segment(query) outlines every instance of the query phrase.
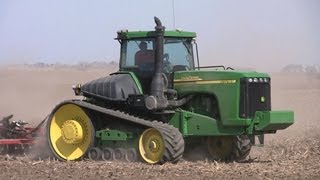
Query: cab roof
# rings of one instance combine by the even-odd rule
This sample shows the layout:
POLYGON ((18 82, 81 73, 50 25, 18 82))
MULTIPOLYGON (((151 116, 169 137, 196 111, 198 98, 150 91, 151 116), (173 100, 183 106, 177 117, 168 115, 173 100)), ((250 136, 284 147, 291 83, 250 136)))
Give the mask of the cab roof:
MULTIPOLYGON (((117 32, 117 38, 115 39, 129 39, 144 38, 155 37, 155 31, 130 31, 130 32, 126 30, 122 30, 117 32)), ((165 31, 164 36, 165 37, 172 37, 189 38, 194 38, 196 37, 196 33, 194 32, 183 31, 177 30, 168 30, 170 31, 165 31)))

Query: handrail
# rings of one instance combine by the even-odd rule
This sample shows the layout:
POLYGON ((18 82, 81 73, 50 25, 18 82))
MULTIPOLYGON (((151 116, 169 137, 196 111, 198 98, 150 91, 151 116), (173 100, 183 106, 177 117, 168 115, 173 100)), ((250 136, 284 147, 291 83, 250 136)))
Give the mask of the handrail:
POLYGON ((217 65, 215 66, 205 66, 197 67, 200 71, 200 69, 215 68, 223 68, 223 70, 234 70, 234 68, 230 67, 226 67, 222 65, 217 65))

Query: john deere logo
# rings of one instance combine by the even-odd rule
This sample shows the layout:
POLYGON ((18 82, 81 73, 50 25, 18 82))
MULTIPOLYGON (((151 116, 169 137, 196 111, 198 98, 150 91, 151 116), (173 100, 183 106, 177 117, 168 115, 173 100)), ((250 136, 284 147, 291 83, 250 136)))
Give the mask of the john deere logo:
POLYGON ((261 98, 260 96, 260 100, 263 104, 265 101, 265 97, 263 95, 261 98))

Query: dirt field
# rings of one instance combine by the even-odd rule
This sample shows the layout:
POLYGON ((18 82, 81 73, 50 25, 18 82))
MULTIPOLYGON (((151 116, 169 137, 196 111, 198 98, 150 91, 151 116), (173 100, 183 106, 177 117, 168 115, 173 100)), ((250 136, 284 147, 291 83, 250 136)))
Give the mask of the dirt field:
MULTIPOLYGON (((61 162, 46 160, 37 161, 22 157, 0 156, 0 179, 214 179, 320 179, 320 123, 320 80, 303 74, 284 74, 274 73, 272 77, 272 109, 291 109, 295 111, 295 124, 287 129, 274 135, 267 135, 265 147, 254 147, 247 162, 243 163, 229 163, 205 161, 193 162, 182 161, 177 164, 147 165, 142 163, 100 162, 83 161, 79 162, 61 162)), ((56 104, 65 99, 74 98, 71 86, 77 83, 82 83, 95 78, 107 75, 110 70, 117 70, 113 68, 106 70, 98 70, 42 69, 12 68, 0 68, 0 118, 11 113, 15 115, 14 119, 22 119, 37 124, 49 113, 56 104)))

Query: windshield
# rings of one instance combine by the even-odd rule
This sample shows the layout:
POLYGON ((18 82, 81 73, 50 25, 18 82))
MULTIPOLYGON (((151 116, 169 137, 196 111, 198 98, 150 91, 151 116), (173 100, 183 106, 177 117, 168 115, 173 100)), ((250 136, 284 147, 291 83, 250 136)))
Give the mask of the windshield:
MULTIPOLYGON (((155 58, 155 53, 154 49, 155 45, 155 41, 154 38, 143 38, 135 39, 122 41, 121 52, 121 58, 120 69, 125 70, 130 68, 137 67, 141 70, 148 71, 153 71, 155 58)), ((179 38, 180 39, 174 38, 165 38, 164 43, 164 63, 163 67, 165 73, 171 72, 177 70, 185 70, 194 69, 194 63, 192 45, 192 39, 188 38, 183 39, 179 38)))
POLYGON ((189 69, 194 69, 193 51, 192 48, 191 39, 181 39, 167 38, 165 39, 164 48, 164 58, 166 58, 166 54, 168 59, 168 60, 172 67, 185 67, 187 71, 189 69))

